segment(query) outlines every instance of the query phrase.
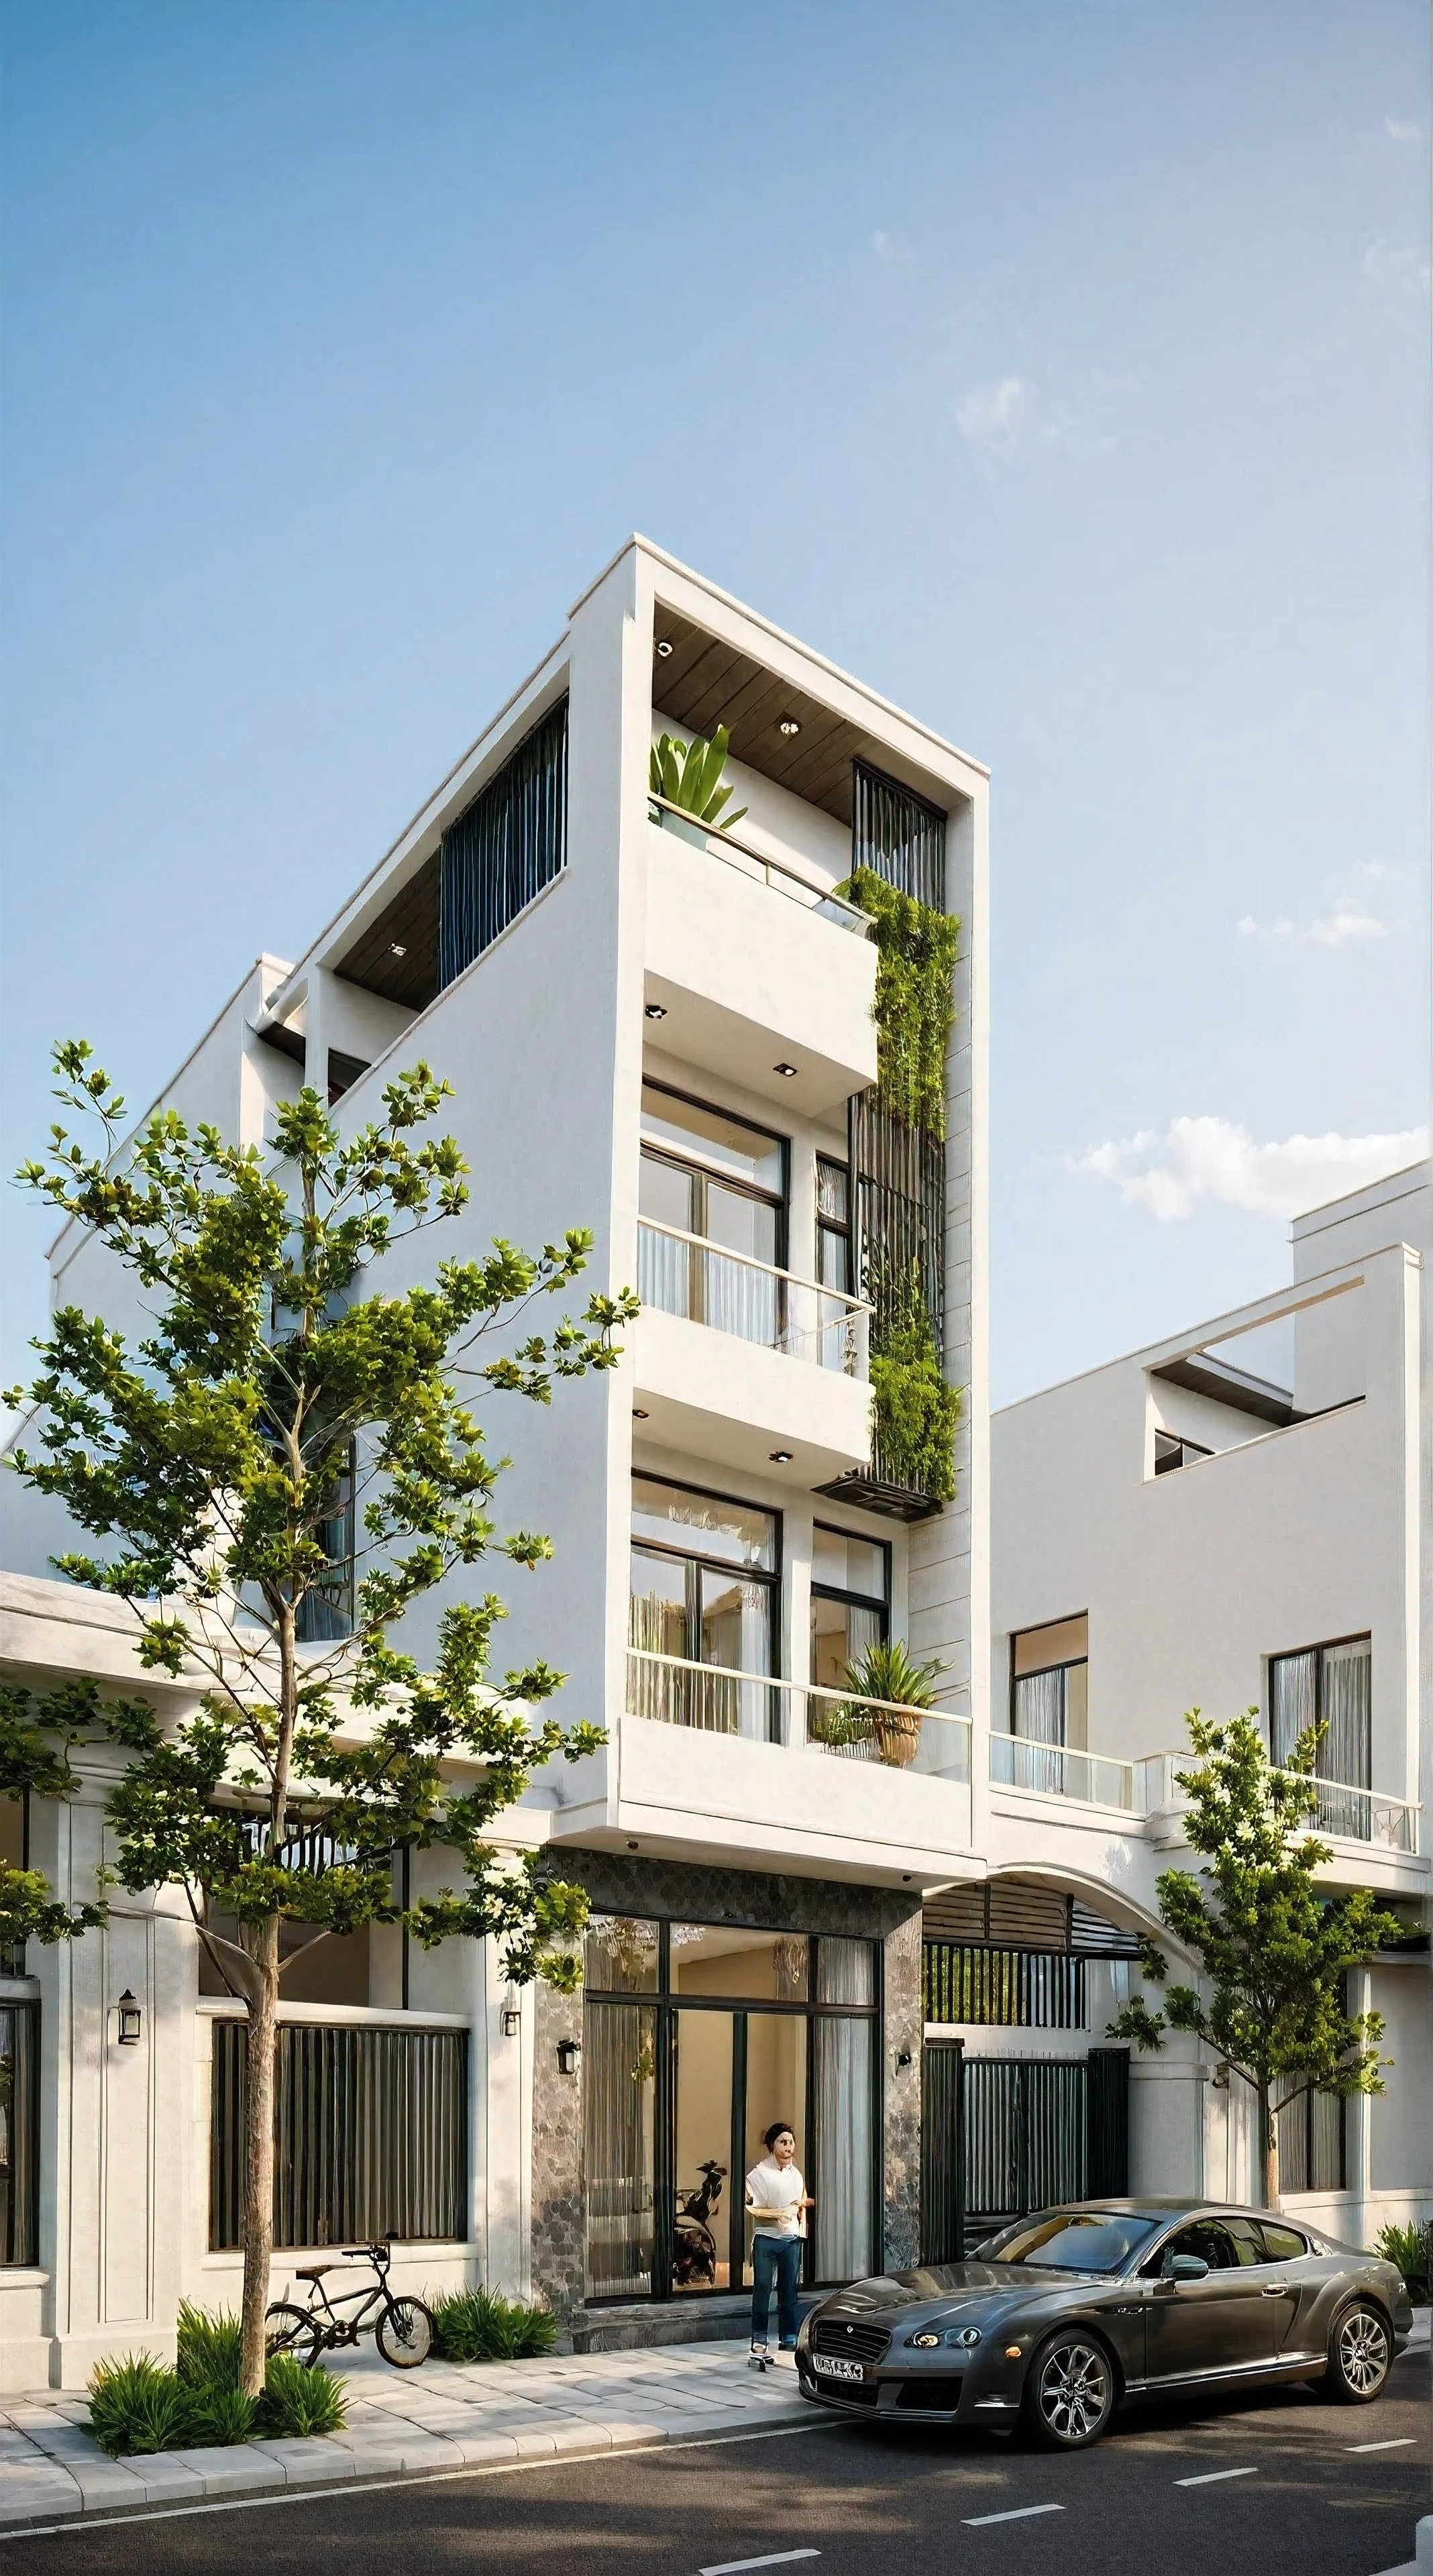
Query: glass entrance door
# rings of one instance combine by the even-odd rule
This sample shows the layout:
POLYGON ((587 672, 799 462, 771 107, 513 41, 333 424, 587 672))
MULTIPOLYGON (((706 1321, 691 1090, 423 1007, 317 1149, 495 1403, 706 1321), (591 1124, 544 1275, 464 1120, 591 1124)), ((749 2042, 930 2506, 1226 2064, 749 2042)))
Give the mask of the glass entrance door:
POLYGON ((674 2013, 673 2060, 675 2183, 671 2261, 674 2294, 727 2289, 730 2285, 730 2216, 733 2194, 740 2203, 739 2179, 730 2175, 736 2015, 729 2012, 691 2009, 674 2013))

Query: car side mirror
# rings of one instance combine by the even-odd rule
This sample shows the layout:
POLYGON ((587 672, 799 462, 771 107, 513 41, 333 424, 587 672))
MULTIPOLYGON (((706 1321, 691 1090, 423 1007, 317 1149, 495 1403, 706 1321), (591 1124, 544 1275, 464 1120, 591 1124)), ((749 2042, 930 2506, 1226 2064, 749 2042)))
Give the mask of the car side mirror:
POLYGON ((1211 2267, 1205 2260, 1197 2256, 1185 2254, 1172 2254, 1165 2259, 1160 2277, 1178 2282, 1202 2280, 1208 2276, 1211 2267))

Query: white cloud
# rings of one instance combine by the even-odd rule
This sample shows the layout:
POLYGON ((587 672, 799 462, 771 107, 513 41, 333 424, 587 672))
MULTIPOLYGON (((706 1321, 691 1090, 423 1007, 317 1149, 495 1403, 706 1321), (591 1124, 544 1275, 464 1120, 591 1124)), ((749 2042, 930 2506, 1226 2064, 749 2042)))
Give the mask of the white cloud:
POLYGON ((1281 1142, 1259 1144, 1245 1127, 1218 1117, 1175 1118, 1162 1138, 1151 1128, 1124 1140, 1110 1140, 1066 1161, 1068 1170, 1114 1184, 1127 1204, 1139 1206, 1161 1221, 1187 1217, 1202 1198, 1261 1215, 1289 1217, 1410 1165, 1429 1152, 1426 1128, 1362 1137, 1295 1135, 1281 1142))
POLYGON ((1237 926, 1241 936, 1315 945, 1331 952, 1390 936, 1391 924, 1362 908, 1354 896, 1337 900, 1333 912, 1301 926, 1284 916, 1262 924, 1249 914, 1242 917, 1237 926))
POLYGON ((1408 244, 1395 247, 1380 237, 1364 252, 1360 265, 1365 281, 1378 292, 1388 296, 1426 296, 1433 276, 1426 254, 1419 246, 1408 244))
POLYGON ((955 405, 955 419, 963 437, 975 444, 999 450, 1013 446, 1028 421, 1030 410, 1029 392, 1021 377, 1008 375, 989 383, 974 387, 955 405))
POLYGON ((910 256, 909 249, 895 237, 878 228, 872 235, 872 249, 877 260, 884 264, 897 264, 907 261, 910 256))
POLYGON ((1417 124, 1399 120, 1390 115, 1385 117, 1386 130, 1393 140, 1400 143, 1415 142, 1420 139, 1421 129, 1417 124))

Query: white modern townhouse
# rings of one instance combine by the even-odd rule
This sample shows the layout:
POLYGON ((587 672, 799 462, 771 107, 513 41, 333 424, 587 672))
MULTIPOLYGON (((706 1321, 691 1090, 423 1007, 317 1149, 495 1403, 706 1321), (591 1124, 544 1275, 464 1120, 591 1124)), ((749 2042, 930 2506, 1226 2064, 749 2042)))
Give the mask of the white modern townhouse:
MULTIPOLYGON (((274 2295, 314 2250, 391 2232, 406 2288, 479 2280, 548 2299, 578 2346, 709 2333, 751 2277, 740 2181, 772 2119, 791 2121, 815 2204, 805 2266, 810 2287, 956 2250, 968 2226, 1061 2193, 1183 2179, 1195 2069, 1152 2083, 1103 2037, 1152 1914, 1163 1796, 1144 1817, 1121 1728, 1161 1751, 1190 1688, 1146 1687, 1086 1779, 1046 1730, 1033 1772, 1005 1632, 1052 1622, 1070 1709, 1104 1596, 1054 1563, 1030 1617, 991 1606, 987 1317, 987 773, 936 734, 638 537, 575 602, 563 634, 301 959, 261 958, 167 1086, 164 1102, 255 1143, 305 1079, 326 1091, 342 1129, 368 1122, 387 1078, 422 1057, 455 1088, 446 1116, 472 1167, 472 1202, 441 1245, 456 1256, 593 1229, 588 1286, 642 1295, 619 1369, 561 1389, 550 1410, 492 1399, 503 1524, 551 1533, 554 1563, 510 1578, 501 1663, 542 1655, 568 1675, 559 1710, 605 1729, 603 1751, 542 1773, 501 1831, 590 1896, 583 1993, 508 1987, 486 1943, 423 1950, 391 1926, 321 1943, 284 1975, 274 2295), (944 1092, 909 1123, 877 1095, 876 923, 845 891, 856 870, 959 924, 944 1092), (900 1327, 960 1393, 951 1498, 872 1401, 900 1327), (728 730, 731 828, 707 829, 650 786, 653 743, 707 738, 728 730), (889 1641, 940 1667, 929 1710, 854 1694, 846 1670, 889 1641)), ((0 2209, 0 2344, 10 2385, 80 2385, 101 2353, 171 2346, 177 2300, 235 2302, 243 2030, 174 1895, 111 1898, 106 1930, 2 1963, 0 2037, 8 2064, 0 2209)), ((0 1652, 5 1678, 38 1690, 78 1674, 182 1716, 200 1684, 138 1671, 126 1606, 57 1578, 66 1525, 12 1476, 0 1476, 0 1652)), ((115 1755, 80 1753, 81 1798, 8 1811, 5 1844, 77 1901, 94 1888, 115 1755)), ((126 1287, 91 1242, 67 1227, 51 1250, 54 1298, 136 1325, 126 1287)), ((1372 1816, 1405 1818, 1417 1786, 1380 1768, 1413 1703, 1379 1679, 1372 1816)), ((1338 1847, 1411 1899, 1422 1886, 1410 1823, 1338 1847)), ((319 1646, 351 1616, 353 1542, 338 1498, 331 1587, 312 1615, 319 1646)), ((1382 1632, 1383 1610, 1321 1608, 1267 1650, 1382 1632)), ((1372 1378, 1365 1408, 1287 1434, 1289 1442, 1386 1437, 1372 1378)), ((395 1852, 395 1884, 416 1896, 444 1883, 441 1862, 395 1852)), ((395 1287, 423 1275, 423 1237, 382 1266, 395 1287)), ((1347 1253, 1380 1320, 1386 1269, 1347 1253)), ((1105 1704, 1091 1692, 1090 1739, 1104 1751, 1105 1704)), ((1087 1495, 1068 1539, 1097 1537, 1087 1495)), ((431 1606, 404 1642, 432 1644, 431 1606)))
MULTIPOLYGON (((1426 1162, 1296 1218, 1290 1286, 1002 1410, 992 1417, 991 1871, 1038 1860, 1054 1884, 1114 1888, 1151 1910, 1159 1871, 1184 1864, 1177 1771, 1187 1708, 1217 1717, 1255 1708, 1275 1763, 1313 1721, 1321 1724, 1317 1828, 1333 1851, 1323 1877, 1331 1891, 1369 1887, 1408 1924, 1407 1941, 1352 1977, 1351 2009, 1381 2011, 1392 2065, 1384 2094, 1347 2103, 1306 2093, 1281 2115, 1283 2204, 1353 2244, 1370 2244, 1383 2224, 1433 2218, 1433 1995, 1430 1991, 1428 1809, 1433 1767, 1426 1711, 1433 1685, 1433 1339, 1423 1275, 1433 1244, 1433 1185, 1426 1162)), ((1180 2042, 1132 2066, 1131 2187, 1250 2196, 1256 2173, 1243 2087, 1224 2089, 1196 2046, 1180 2042)))

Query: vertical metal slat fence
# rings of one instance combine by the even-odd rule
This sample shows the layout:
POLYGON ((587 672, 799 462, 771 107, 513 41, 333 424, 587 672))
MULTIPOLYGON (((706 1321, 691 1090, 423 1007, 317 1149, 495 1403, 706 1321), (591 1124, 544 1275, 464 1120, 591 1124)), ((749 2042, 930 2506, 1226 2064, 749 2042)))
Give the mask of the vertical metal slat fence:
MULTIPOLYGON (((275 2243, 284 2247, 377 2240, 389 2234, 405 2240, 461 2241, 467 2234, 468 2122, 468 2034, 458 2031, 284 2023, 279 2031, 275 2092, 275 2243)), ((242 2198, 246 2033, 243 2024, 225 2019, 214 2024, 209 2245, 216 2251, 239 2245, 242 2198)))

